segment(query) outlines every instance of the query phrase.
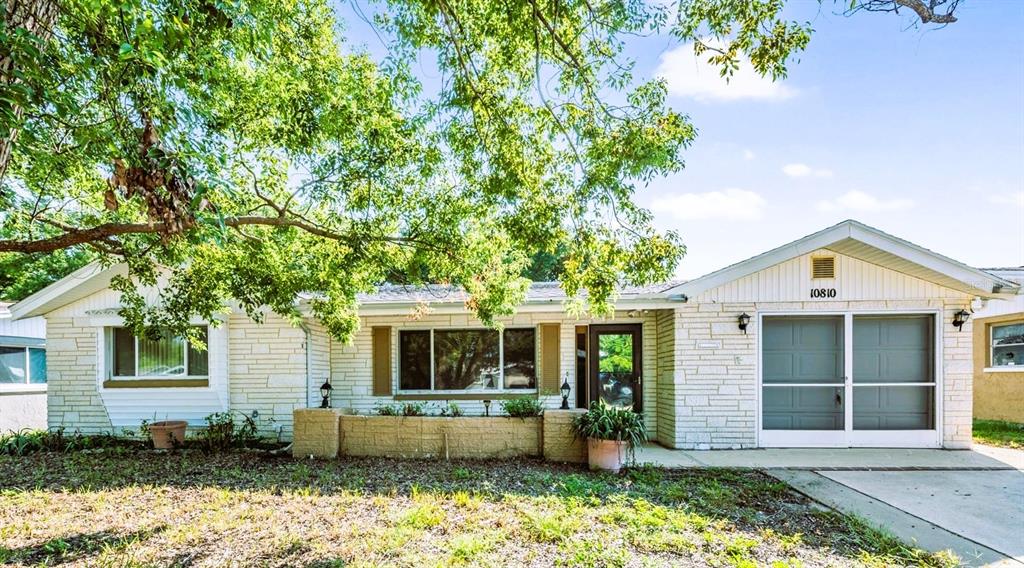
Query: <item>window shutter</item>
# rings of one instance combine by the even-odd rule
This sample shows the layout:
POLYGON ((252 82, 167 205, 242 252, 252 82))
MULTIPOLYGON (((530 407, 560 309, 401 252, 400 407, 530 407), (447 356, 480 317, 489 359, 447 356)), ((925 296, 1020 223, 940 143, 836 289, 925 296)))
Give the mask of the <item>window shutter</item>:
POLYGON ((830 279, 835 277, 835 257, 817 257, 812 259, 812 278, 817 279, 830 279))
POLYGON ((391 357, 392 353, 391 342, 391 326, 372 327, 373 387, 373 396, 391 396, 392 390, 391 357))
POLYGON ((559 380, 560 370, 559 366, 560 358, 560 324, 540 324, 541 340, 541 381, 540 385, 542 391, 557 391, 560 385, 559 380))

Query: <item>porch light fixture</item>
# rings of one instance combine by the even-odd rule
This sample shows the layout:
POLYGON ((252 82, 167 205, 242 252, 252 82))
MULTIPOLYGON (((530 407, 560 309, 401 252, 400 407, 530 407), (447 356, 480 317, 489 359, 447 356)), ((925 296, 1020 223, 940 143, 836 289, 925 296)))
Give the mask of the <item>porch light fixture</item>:
POLYGON ((561 410, 569 410, 568 397, 570 393, 571 388, 568 382, 568 375, 566 375, 560 388, 561 395, 562 397, 561 410))
POLYGON ((952 325, 957 328, 958 331, 962 331, 962 326, 966 323, 970 316, 970 314, 966 310, 962 309, 955 313, 952 321, 952 325))
POLYGON ((748 325, 750 321, 751 316, 750 316, 744 312, 738 318, 738 328, 746 334, 748 325))
POLYGON ((483 404, 485 409, 485 416, 489 416, 489 412, 491 404, 491 400, 483 400, 483 404))
POLYGON ((319 408, 330 408, 330 395, 333 388, 328 377, 320 388, 320 393, 322 397, 322 402, 319 408))

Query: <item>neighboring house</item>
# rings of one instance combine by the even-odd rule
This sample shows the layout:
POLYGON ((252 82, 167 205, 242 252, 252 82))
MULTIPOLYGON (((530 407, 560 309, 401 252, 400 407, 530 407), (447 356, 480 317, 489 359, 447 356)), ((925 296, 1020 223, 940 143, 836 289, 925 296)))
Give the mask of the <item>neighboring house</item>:
POLYGON ((10 303, 0 303, 0 433, 28 428, 45 429, 47 425, 46 402, 47 385, 45 339, 45 320, 41 316, 14 321, 9 310, 10 303))
MULTIPOLYGON (((995 299, 984 302, 978 301, 974 316, 974 414, 975 418, 1002 420, 1024 423, 1024 295, 1009 299, 995 299)), ((989 273, 1019 285, 1024 283, 1024 267, 984 269, 989 273)))
POLYGON ((643 414, 653 439, 670 448, 742 448, 781 446, 869 446, 965 448, 971 444, 972 386, 972 321, 957 325, 976 299, 1012 298, 1020 286, 854 221, 847 221, 692 281, 621 290, 614 318, 578 320, 565 312, 563 291, 554 283, 535 283, 515 316, 503 319, 503 331, 486 329, 466 310, 461 292, 445 288, 411 289, 389 286, 361 298, 361 327, 349 345, 334 341, 311 316, 298 328, 271 314, 259 325, 235 308, 215 326, 196 320, 208 337, 209 351, 199 353, 173 337, 157 342, 138 340, 121 328, 119 294, 109 289, 110 279, 125 268, 88 266, 12 307, 16 317, 46 316, 49 354, 49 425, 97 431, 136 427, 142 419, 184 418, 197 425, 210 413, 230 409, 274 419, 290 438, 293 409, 320 405, 319 386, 330 376, 334 406, 371 414, 376 404, 397 401, 457 401, 468 413, 483 414, 484 402, 524 395, 537 396, 551 409, 560 403, 557 388, 568 380, 574 407, 600 398, 615 404, 629 404, 643 414))

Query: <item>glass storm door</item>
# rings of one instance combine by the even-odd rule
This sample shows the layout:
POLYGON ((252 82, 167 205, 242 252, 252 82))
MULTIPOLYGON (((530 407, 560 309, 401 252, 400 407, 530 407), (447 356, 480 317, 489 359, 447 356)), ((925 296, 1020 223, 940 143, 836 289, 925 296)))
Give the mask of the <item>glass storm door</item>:
POLYGON ((590 401, 602 400, 609 405, 619 407, 628 407, 638 412, 642 409, 641 371, 641 325, 595 325, 590 327, 591 378, 590 401))
POLYGON ((774 316, 762 318, 762 445, 817 446, 843 445, 845 440, 845 423, 846 395, 845 391, 844 320, 842 316, 774 316))

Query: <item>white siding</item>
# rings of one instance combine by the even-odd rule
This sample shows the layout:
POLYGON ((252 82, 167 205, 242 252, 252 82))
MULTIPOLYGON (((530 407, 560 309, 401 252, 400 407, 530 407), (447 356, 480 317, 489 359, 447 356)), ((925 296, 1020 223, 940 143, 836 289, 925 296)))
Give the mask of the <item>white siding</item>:
POLYGON ((947 288, 873 264, 827 250, 822 249, 812 253, 797 257, 702 293, 690 300, 699 303, 716 302, 720 303, 793 301, 800 302, 860 301, 902 299, 958 299, 966 297, 963 293, 947 288), (836 279, 811 279, 811 257, 827 255, 836 257, 836 279), (811 299, 811 288, 837 288, 837 298, 811 299))

